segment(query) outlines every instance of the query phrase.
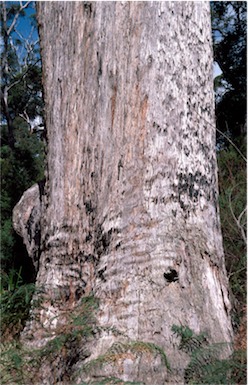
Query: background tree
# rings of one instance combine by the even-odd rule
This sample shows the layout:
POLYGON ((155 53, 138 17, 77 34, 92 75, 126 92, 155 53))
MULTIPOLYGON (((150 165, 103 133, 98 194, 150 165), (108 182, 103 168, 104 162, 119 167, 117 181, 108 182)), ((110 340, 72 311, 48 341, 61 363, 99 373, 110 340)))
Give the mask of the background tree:
POLYGON ((235 149, 229 146, 228 149, 224 149, 218 154, 219 174, 220 202, 221 223, 224 243, 225 259, 230 285, 232 290, 233 322, 235 329, 239 326, 243 315, 246 311, 246 270, 247 264, 246 251, 247 241, 246 243, 247 221, 246 212, 247 208, 246 193, 246 164, 241 158, 235 149))
POLYGON ((246 325, 242 325, 246 308, 246 237, 247 223, 246 210, 247 206, 246 197, 246 169, 247 165, 245 160, 246 148, 246 119, 247 113, 246 109, 247 101, 246 93, 247 37, 247 3, 242 1, 236 2, 211 2, 212 18, 212 30, 214 45, 214 57, 223 72, 215 79, 217 128, 231 139, 235 143, 236 148, 218 132, 217 139, 220 151, 218 151, 219 177, 221 222, 224 242, 226 265, 233 295, 233 323, 236 328, 241 324, 245 331, 246 325))
MULTIPOLYGON (((143 2, 50 3, 40 2, 38 6, 43 62, 48 141, 46 193, 43 199, 42 232, 42 249, 37 284, 44 288, 44 302, 42 310, 34 310, 35 317, 27 325, 23 336, 27 344, 35 346, 46 342, 49 331, 52 335, 66 324, 66 315, 76 308, 82 298, 92 293, 99 298, 99 308, 96 314, 99 336, 93 341, 88 341, 90 355, 87 364, 91 371, 80 375, 82 380, 98 375, 117 377, 153 384, 167 382, 182 383, 186 363, 184 354, 176 349, 171 328, 175 322, 185 323, 196 331, 207 330, 211 342, 229 342, 232 334, 229 312, 229 303, 218 212, 217 173, 215 148, 214 113, 213 107, 210 15, 208 3, 182 2, 157 3, 143 2), (100 372, 93 364, 99 361, 107 363, 100 372), (164 350, 172 366, 169 372, 164 350)), ((80 344, 70 357, 72 375, 76 368, 84 369, 84 360, 80 360, 80 344)), ((54 382, 54 368, 48 362, 38 373, 49 381, 54 382)), ((67 380, 63 365, 56 365, 58 379, 67 380)))
MULTIPOLYGON (((41 66, 37 36, 37 28, 35 24, 35 18, 31 15, 35 12, 33 2, 1 2, 0 7, 2 44, 1 51, 1 113, 1 176, 2 180, 1 187, 1 257, 2 283, 6 288, 9 278, 13 276, 13 271, 21 272, 24 282, 35 281, 34 272, 21 239, 13 232, 12 223, 12 210, 24 191, 36 181, 43 178, 43 145, 41 139, 41 127, 43 112, 42 90, 41 83, 41 66), (33 20, 28 37, 21 26, 21 20, 28 17, 33 20), (36 30, 36 40, 33 35, 36 30)), ((16 273, 16 278, 20 277, 16 273)))
POLYGON ((245 141, 244 139, 246 132, 246 74, 247 62, 246 64, 247 52, 246 36, 247 28, 247 3, 242 1, 227 2, 215 1, 211 2, 212 18, 212 29, 214 45, 214 58, 223 73, 215 79, 216 87, 220 93, 216 100, 216 108, 217 128, 231 136, 240 145, 244 145, 245 141))

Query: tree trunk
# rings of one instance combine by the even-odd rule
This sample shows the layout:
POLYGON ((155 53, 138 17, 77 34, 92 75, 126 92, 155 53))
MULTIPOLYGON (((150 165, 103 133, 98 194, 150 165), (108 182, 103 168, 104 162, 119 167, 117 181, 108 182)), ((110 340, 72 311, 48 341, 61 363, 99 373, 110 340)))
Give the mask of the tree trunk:
POLYGON ((9 71, 10 73, 8 60, 9 48, 9 44, 10 32, 8 32, 7 19, 7 12, 6 3, 2 2, 0 6, 0 17, 1 21, 2 35, 3 45, 1 53, 1 70, 2 80, 3 86, 2 84, 0 93, 1 97, 1 105, 3 113, 7 123, 8 133, 8 143, 11 150, 15 150, 15 142, 13 120, 9 108, 8 101, 9 83, 8 85, 9 71))
MULTIPOLYGON (((122 351, 114 362, 109 362, 98 372, 94 369, 78 378, 87 381, 98 375, 112 376, 131 381, 142 381, 146 384, 183 383, 183 370, 187 364, 184 353, 178 350, 177 341, 171 330, 172 325, 186 325, 197 333, 206 331, 211 342, 227 342, 231 340, 232 330, 229 313, 230 309, 219 219, 215 143, 211 34, 209 4, 198 2, 37 2, 42 53, 48 146, 46 183, 41 224, 41 257, 36 285, 43 286, 46 294, 45 309, 38 311, 39 325, 32 319, 25 329, 24 337, 37 346, 45 341, 41 326, 55 330, 63 319, 63 312, 76 306, 80 298, 93 293, 100 301, 96 317, 101 333, 96 339, 88 343, 90 354, 89 361, 102 355, 115 343, 133 343, 137 341, 155 344, 164 350, 172 368, 169 372, 157 355, 153 356, 144 347, 142 356, 122 351)), ((50 380, 47 371, 43 378, 50 380)))

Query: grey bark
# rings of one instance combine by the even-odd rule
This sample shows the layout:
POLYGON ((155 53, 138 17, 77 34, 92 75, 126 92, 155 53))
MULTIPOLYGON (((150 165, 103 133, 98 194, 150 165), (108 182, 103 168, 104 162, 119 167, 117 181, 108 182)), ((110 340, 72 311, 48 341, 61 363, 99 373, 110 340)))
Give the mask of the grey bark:
MULTIPOLYGON (((83 296, 93 293, 101 301, 96 320, 103 330, 94 342, 88 343, 90 354, 89 361, 105 353, 114 343, 140 340, 157 344, 165 351, 173 369, 169 373, 158 358, 144 353, 141 357, 124 353, 117 361, 78 379, 86 381, 103 374, 131 381, 143 381, 147 384, 182 383, 184 369, 187 363, 183 354, 178 349, 171 328, 173 324, 187 325, 196 332, 207 331, 211 342, 229 342, 232 337, 228 292, 219 219, 215 144, 211 33, 209 6, 206 2, 37 2, 41 41, 48 144, 46 192, 42 217, 41 261, 36 285, 42 285, 47 293, 46 308, 36 312, 40 324, 31 319, 22 337, 35 346, 46 342, 42 327, 50 328, 51 333, 63 319, 62 313, 83 296), (110 332, 111 327, 119 330, 119 335, 110 332)), ((44 381, 53 381, 48 369, 43 373, 44 381)), ((82 364, 78 358, 77 368, 82 364)))
POLYGON ((13 216, 12 221, 14 230, 23 238, 23 242, 26 247, 29 256, 32 260, 35 271, 37 274, 39 262, 40 248, 40 239, 41 233, 40 229, 41 209, 41 194, 38 183, 29 188, 27 191, 25 191, 20 200, 16 205, 13 210, 13 216))

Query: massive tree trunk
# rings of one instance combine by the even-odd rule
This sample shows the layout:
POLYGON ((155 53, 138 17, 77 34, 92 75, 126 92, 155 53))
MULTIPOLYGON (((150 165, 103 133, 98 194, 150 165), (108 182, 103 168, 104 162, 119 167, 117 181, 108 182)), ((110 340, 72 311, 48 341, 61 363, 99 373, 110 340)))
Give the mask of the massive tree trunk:
MULTIPOLYGON (((122 342, 122 351, 118 358, 104 366, 99 373, 93 367, 88 374, 81 375, 81 380, 86 380, 102 374, 153 385, 158 384, 183 382, 183 370, 187 364, 184 354, 178 350, 171 329, 173 324, 187 325, 197 333, 205 330, 211 342, 226 342, 231 340, 232 331, 229 313, 230 309, 219 219, 215 143, 211 36, 209 4, 199 2, 37 2, 42 53, 48 147, 47 164, 47 179, 43 201, 41 225, 41 254, 37 284, 45 289, 45 304, 26 327, 23 338, 37 346, 45 342, 47 334, 42 335, 42 326, 54 331, 63 320, 64 311, 73 309, 81 298, 92 293, 100 300, 96 317, 100 332, 94 342, 88 342, 89 361, 102 355, 115 343, 122 342), (144 347, 142 356, 123 352, 125 343, 140 341, 155 344, 164 350, 171 365, 172 371, 163 366, 159 357, 153 357, 144 347)), ((80 367, 80 357, 74 359, 80 367)), ((43 375, 49 381, 49 373, 43 375)))

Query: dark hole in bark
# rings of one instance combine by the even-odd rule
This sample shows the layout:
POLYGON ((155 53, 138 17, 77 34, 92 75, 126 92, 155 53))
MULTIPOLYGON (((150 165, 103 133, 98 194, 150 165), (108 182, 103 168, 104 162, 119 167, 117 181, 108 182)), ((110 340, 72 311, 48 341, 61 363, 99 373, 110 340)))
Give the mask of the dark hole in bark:
POLYGON ((92 239, 92 236, 90 232, 89 233, 86 237, 85 241, 88 242, 92 239))
POLYGON ((167 271, 169 272, 164 273, 164 277, 167 282, 169 283, 178 281, 179 277, 178 279, 178 274, 176 270, 171 268, 167 271))
POLYGON ((84 295, 85 291, 81 288, 77 288, 75 292, 75 299, 78 300, 84 295))
POLYGON ((87 15, 90 16, 91 16, 92 12, 92 6, 91 2, 90 2, 84 1, 86 2, 83 2, 84 9, 87 15))
POLYGON ((84 202, 86 214, 87 215, 91 214, 95 209, 95 207, 93 207, 91 200, 84 202))
POLYGON ((97 274, 100 279, 104 282, 106 282, 106 277, 105 279, 104 274, 107 268, 106 265, 103 269, 99 270, 97 274))

